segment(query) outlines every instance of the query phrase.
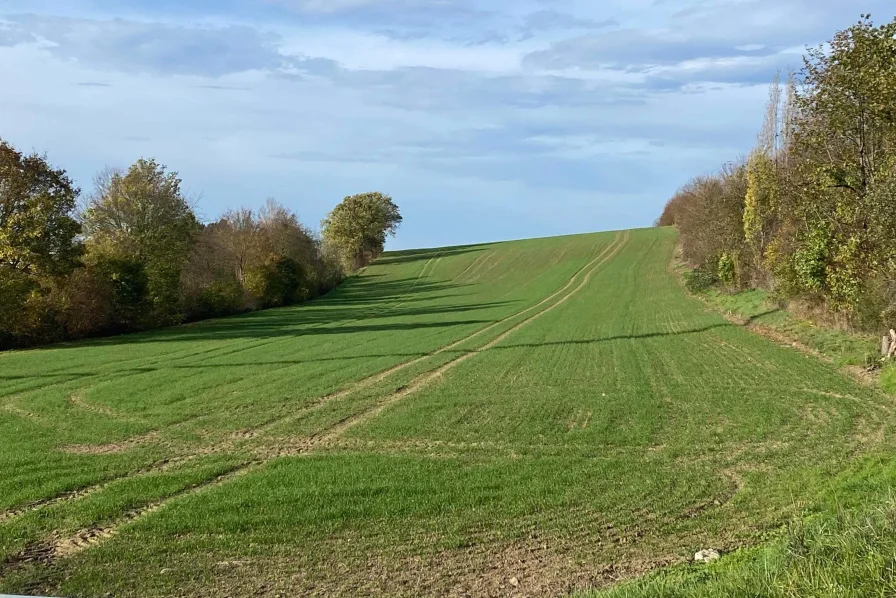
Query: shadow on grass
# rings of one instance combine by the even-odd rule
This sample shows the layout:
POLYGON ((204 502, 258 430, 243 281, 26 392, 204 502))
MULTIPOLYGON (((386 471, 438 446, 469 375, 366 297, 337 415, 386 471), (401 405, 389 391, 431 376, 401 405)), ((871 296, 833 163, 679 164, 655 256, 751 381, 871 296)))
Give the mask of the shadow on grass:
POLYGON ((458 300, 470 295, 462 292, 466 285, 445 281, 429 281, 415 277, 384 281, 375 274, 348 278, 345 283, 324 297, 299 305, 264 310, 195 322, 163 329, 64 343, 31 349, 37 351, 65 348, 102 347, 148 343, 187 342, 202 340, 233 339, 263 339, 315 335, 325 335, 421 329, 492 322, 488 320, 469 319, 458 321, 447 321, 442 316, 487 310, 517 303, 509 301, 420 306, 421 302, 434 303, 448 299, 458 300), (401 322, 354 324, 366 320, 411 318, 433 316, 430 321, 417 323, 401 322))
MULTIPOLYGON (((497 345, 484 350, 468 349, 447 350, 443 353, 461 355, 469 353, 519 349, 528 349, 558 346, 581 345, 590 345, 630 340, 638 340, 682 336, 702 333, 717 329, 744 327, 757 318, 774 313, 779 310, 771 310, 752 317, 743 324, 737 324, 726 322, 680 331, 649 332, 645 333, 608 336, 594 339, 581 339, 554 341, 538 343, 521 343, 497 345)), ((122 373, 148 373, 162 370, 249 367, 286 366, 328 362, 349 362, 361 360, 394 358, 414 359, 428 355, 424 352, 390 352, 356 355, 344 355, 333 357, 316 357, 308 359, 228 362, 216 364, 168 364, 155 368, 129 368, 122 373)), ((493 320, 465 320, 450 322, 431 322, 415 324, 396 324, 357 326, 343 326, 335 328, 312 331, 312 334, 351 334, 359 332, 420 329, 493 323, 493 320)), ((96 375, 91 373, 78 372, 66 372, 44 375, 22 376, 0 376, 0 380, 12 380, 44 377, 49 378, 70 376, 83 377, 96 375)), ((302 332, 286 332, 275 330, 264 334, 256 333, 253 338, 275 338, 279 336, 300 336, 302 332)), ((469 307, 477 309, 482 305, 469 307)))
POLYGON ((380 257, 374 264, 393 265, 441 257, 451 257, 468 253, 474 253, 484 251, 495 244, 477 244, 444 248, 436 248, 417 250, 407 250, 403 251, 389 252, 380 257))

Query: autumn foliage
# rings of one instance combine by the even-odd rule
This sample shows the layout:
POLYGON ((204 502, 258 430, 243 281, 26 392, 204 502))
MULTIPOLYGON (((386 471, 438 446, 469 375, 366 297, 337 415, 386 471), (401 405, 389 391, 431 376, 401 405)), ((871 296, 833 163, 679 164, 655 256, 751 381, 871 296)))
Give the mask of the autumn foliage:
POLYGON ((783 300, 797 300, 824 310, 851 326, 872 329, 896 324, 896 20, 878 27, 865 15, 860 22, 836 34, 826 46, 808 50, 802 71, 782 87, 777 80, 772 86, 766 119, 756 149, 745 159, 715 175, 693 179, 670 200, 657 224, 679 227, 684 256, 701 274, 696 277, 702 284, 721 283, 732 288, 757 287, 771 289, 783 300))
POLYGON ((340 283, 346 270, 343 257, 350 254, 349 266, 379 254, 387 233, 394 232, 400 219, 396 206, 381 231, 365 219, 366 229, 352 221, 356 214, 340 215, 340 230, 353 231, 361 239, 359 248, 340 236, 332 238, 326 249, 317 234, 300 222, 294 213, 271 199, 259 210, 241 209, 228 211, 215 222, 200 223, 182 191, 179 175, 153 160, 140 159, 127 170, 106 169, 96 177, 94 190, 78 208, 79 191, 63 170, 52 167, 43 155, 22 153, 0 140, 0 349, 31 346, 55 341, 136 331, 251 310, 295 304, 322 295, 340 283))

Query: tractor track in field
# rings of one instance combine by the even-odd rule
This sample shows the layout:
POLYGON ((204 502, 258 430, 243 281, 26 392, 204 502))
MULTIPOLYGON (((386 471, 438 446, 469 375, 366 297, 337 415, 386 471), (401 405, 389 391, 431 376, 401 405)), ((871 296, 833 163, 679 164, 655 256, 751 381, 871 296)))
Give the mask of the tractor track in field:
POLYGON ((32 511, 80 499, 104 490, 121 480, 151 473, 162 473, 180 464, 195 459, 194 455, 187 455, 163 459, 139 469, 129 471, 123 475, 113 477, 103 482, 68 491, 51 498, 38 500, 0 513, 0 523, 32 511))
POLYGON ((490 263, 486 268, 485 263, 479 265, 482 266, 475 273, 475 277, 471 271, 468 280, 469 283, 474 283, 482 279, 483 276, 496 268, 506 260, 508 256, 506 253, 501 253, 493 263, 490 263))
POLYGON ((106 406, 93 404, 85 400, 83 396, 79 393, 73 393, 67 397, 67 402, 75 408, 91 413, 124 422, 139 423, 144 423, 143 421, 106 406))
POLYGON ((197 483, 174 493, 161 500, 148 503, 128 511, 115 520, 107 524, 83 529, 71 535, 62 537, 56 536, 41 542, 32 542, 21 551, 0 561, 0 578, 19 567, 31 563, 53 566, 57 560, 72 556, 115 536, 123 526, 135 521, 143 516, 160 510, 176 499, 195 494, 224 483, 245 474, 262 465, 263 461, 252 461, 236 467, 207 481, 197 483))
MULTIPOLYGON (((879 399, 873 403, 874 409, 864 414, 865 418, 856 425, 857 437, 860 441, 859 445, 879 446, 884 444, 888 425, 896 411, 892 398, 880 390, 875 376, 860 366, 849 366, 837 367, 832 358, 809 346, 783 331, 730 312, 722 311, 698 295, 691 295, 699 300, 707 311, 720 315, 730 323, 751 333, 762 337, 782 347, 797 351, 807 357, 816 359, 837 369, 843 375, 862 386, 874 388, 879 399)), ((871 404, 851 395, 804 387, 802 391, 819 396, 861 403, 867 407, 871 404)), ((807 417, 813 425, 829 423, 831 413, 814 413, 807 417)))
POLYGON ((61 451, 69 454, 86 455, 104 455, 121 453, 136 447, 147 445, 152 443, 158 438, 159 434, 158 430, 154 430, 149 432, 130 437, 121 441, 99 445, 82 444, 78 445, 68 445, 62 448, 61 451))
MULTIPOLYGON (((202 454, 218 453, 235 448, 239 442, 251 440, 260 436, 265 432, 277 426, 286 425, 331 402, 342 399, 371 387, 387 379, 397 373, 441 354, 456 350, 459 346, 476 338, 511 320, 536 310, 565 292, 574 285, 579 275, 591 267, 596 267, 595 262, 604 263, 621 249, 620 242, 624 243, 627 238, 626 233, 618 233, 611 244, 589 262, 576 271, 567 283, 559 289, 535 304, 498 320, 466 336, 436 350, 399 364, 358 381, 340 390, 320 397, 305 404, 297 411, 285 416, 274 417, 258 426, 234 433, 227 441, 201 449, 202 454)), ((501 335, 498 342, 517 329, 519 325, 501 335)), ((449 364, 461 358, 467 359, 468 353, 452 360, 449 364)))
POLYGON ((720 508, 728 504, 746 485, 743 477, 736 469, 732 467, 721 470, 720 475, 726 479, 728 486, 726 489, 710 499, 694 505, 685 510, 679 517, 683 519, 690 518, 694 518, 711 509, 720 508))
POLYGON ((513 319, 526 314, 541 307, 569 289, 575 282, 577 276, 607 254, 622 238, 622 234, 618 234, 614 241, 590 262, 578 270, 564 286, 535 304, 498 320, 466 336, 440 348, 410 360, 403 362, 353 383, 340 390, 328 394, 306 403, 297 411, 288 415, 275 417, 253 428, 243 430, 234 434, 230 441, 226 442, 220 447, 209 447, 214 453, 232 447, 232 442, 250 440, 277 426, 284 425, 301 418, 313 411, 328 403, 345 398, 355 393, 371 387, 406 369, 436 356, 456 350, 459 346, 476 338, 513 319))
MULTIPOLYGON (((116 372, 118 379, 154 372, 157 366, 167 363, 193 359, 200 357, 209 358, 209 354, 217 353, 212 358, 220 358, 260 348, 283 341, 281 338, 262 338, 252 341, 248 341, 226 346, 209 348, 188 352, 172 361, 171 355, 156 356, 147 362, 144 357, 132 357, 113 362, 109 365, 119 366, 139 359, 144 366, 130 369, 126 373, 116 372)), ((375 309, 361 314, 357 317, 340 322, 336 328, 382 315, 399 307, 407 302, 406 297, 419 283, 424 276, 427 268, 431 263, 441 260, 443 252, 438 252, 426 262, 412 283, 397 297, 401 302, 389 304, 384 308, 375 309)), ((113 373, 112 371, 103 371, 84 376, 80 375, 25 390, 24 392, 40 391, 78 381, 91 381, 113 373)), ((85 407, 72 399, 79 396, 82 389, 74 389, 66 399, 72 405, 85 407)), ((333 322, 319 322, 308 325, 308 329, 325 327, 333 322)), ((203 323, 198 322, 181 325, 185 330, 203 323)), ((53 374, 60 377, 73 375, 62 371, 53 374)), ((94 413, 100 414, 101 407, 91 406, 94 413)), ((6 398, 19 393, 0 394, 0 398, 6 398)), ((24 412, 16 413, 25 418, 24 412)), ((40 417, 33 414, 27 414, 35 416, 31 419, 40 417)), ((118 414, 126 417, 126 414, 118 414)))
POLYGON ((5 403, 0 409, 18 417, 26 420, 38 425, 46 427, 48 425, 39 414, 33 413, 11 403, 5 403))
MULTIPOLYGON (((160 430, 151 431, 121 441, 99 445, 82 444, 62 447, 61 451, 73 454, 92 455, 116 454, 140 446, 151 444, 158 438, 160 430)), ((324 396, 301 409, 301 413, 327 401, 340 398, 375 383, 397 370, 391 369, 360 381, 369 383, 357 388, 353 386, 343 391, 324 396)), ((106 408, 88 404, 75 392, 66 399, 70 404, 90 412, 110 417, 128 418, 127 416, 106 408)), ((399 299, 406 297, 424 276, 431 263, 434 267, 441 259, 442 255, 436 255, 427 261, 416 278, 402 294, 399 299)), ((404 302, 389 305, 385 308, 341 324, 359 321, 385 313, 401 306, 404 302)), ((233 351, 215 356, 219 357, 267 345, 278 340, 274 340, 244 348, 237 348, 233 351)), ((281 418, 277 418, 261 425, 258 429, 262 430, 279 422, 281 418)), ((236 436, 244 439, 253 437, 252 430, 246 430, 236 436)), ((218 450, 207 450, 206 453, 221 452, 218 450)), ((287 369, 295 365, 289 365, 279 369, 287 369)), ((319 326, 326 325, 322 322, 319 326)))
MULTIPOLYGON (((147 434, 144 426, 120 426, 116 435, 84 435, 59 441, 59 449, 98 455, 121 452, 131 472, 11 511, 9 517, 31 513, 7 525, 0 511, 0 531, 15 542, 0 553, 0 586, 55 595, 65 589, 84 592, 110 582, 124 591, 163 595, 174 590, 199 596, 248 595, 542 596, 592 590, 659 567, 689 561, 694 547, 713 546, 725 552, 778 528, 795 478, 810 492, 826 483, 824 466, 833 468, 894 438, 883 411, 863 412, 878 401, 799 355, 797 359, 763 340, 749 342, 750 320, 733 329, 716 317, 704 329, 705 315, 651 277, 661 264, 647 259, 655 246, 628 232, 580 246, 559 268, 533 282, 525 266, 541 254, 484 252, 463 268, 433 255, 393 272, 387 284, 347 292, 344 305, 311 314, 306 321, 394 309, 392 321, 439 321, 442 312, 398 307, 432 297, 462 278, 477 277, 470 287, 485 288, 509 270, 523 270, 487 295, 490 315, 401 346, 402 335, 351 352, 364 369, 361 374, 353 363, 337 376, 322 365, 303 369, 289 351, 308 361, 312 351, 279 344, 230 361, 246 361, 237 381, 209 374, 202 397, 175 395, 192 412, 222 391, 218 414, 178 430, 169 418, 147 434), (500 304, 506 286, 530 288, 500 304), (298 390, 294 378, 327 374, 298 390), (168 453, 177 461, 136 467, 168 453), (62 447, 63 442, 90 440, 105 444, 62 447), (442 280, 444 272, 464 269, 454 280, 442 280), (555 346, 531 355, 526 347, 555 346), (857 436, 870 421, 867 440, 857 436)), ((163 374, 132 380, 143 394, 155 383, 177 383, 163 374)), ((320 338, 321 356, 340 358, 331 339, 320 338)), ((84 396, 102 405, 118 385, 84 396)), ((448 292, 446 304, 470 303, 462 293, 448 292)), ((362 346, 365 338, 340 333, 340 341, 362 346)), ((286 335, 311 334, 285 325, 286 335)))
POLYGON ((531 315, 496 337, 481 347, 467 351, 435 369, 417 376, 407 384, 366 410, 342 419, 323 431, 324 433, 306 438, 290 447, 277 452, 276 456, 284 456, 307 453, 318 446, 330 444, 351 428, 376 417, 386 409, 422 389, 435 380, 441 378, 449 371, 469 359, 498 345, 511 335, 535 320, 561 306, 589 283, 592 276, 605 263, 614 257, 628 243, 628 235, 618 238, 603 252, 576 273, 562 289, 526 312, 542 305, 570 287, 575 287, 548 307, 531 315), (581 281, 577 281, 579 274, 586 272, 581 281))
POLYGON ((472 262, 456 277, 455 281, 462 282, 465 276, 469 272, 473 269, 477 267, 481 261, 489 257, 495 250, 487 251, 478 257, 472 262))
MULTIPOLYGON (((276 458, 309 454, 316 448, 330 445, 349 429, 378 415, 387 408, 419 390, 470 358, 492 348, 528 324, 562 305, 585 287, 600 267, 615 256, 628 242, 630 234, 618 234, 613 242, 592 260, 577 271, 563 287, 535 305, 502 319, 431 354, 392 368, 360 382, 369 385, 428 357, 453 349, 509 320, 535 310, 561 295, 560 299, 546 308, 527 317, 479 348, 467 351, 435 369, 418 376, 400 390, 390 394, 370 408, 336 422, 317 435, 305 438, 300 442, 267 452, 263 455, 209 481, 198 484, 157 501, 129 511, 108 525, 86 528, 71 536, 31 544, 22 551, 0 562, 0 575, 23 564, 33 562, 51 566, 59 559, 73 555, 116 535, 120 528, 162 508, 176 499, 219 486, 239 476, 261 467, 276 458)), ((23 512, 51 504, 73 500, 104 489, 109 482, 46 501, 42 504, 22 509, 23 512)), ((247 439, 243 436, 183 458, 191 458, 212 452, 221 452, 235 446, 234 440, 247 439)), ((344 390, 329 396, 329 400, 360 390, 357 384, 344 390)))
MULTIPOLYGON (((217 453, 232 447, 234 441, 249 440, 276 426, 287 424, 328 403, 341 399, 368 388, 407 368, 444 353, 454 350, 459 346, 515 318, 537 309, 566 291, 574 282, 577 276, 614 247, 627 233, 617 233, 612 243, 590 262, 580 268, 563 287, 531 306, 500 319, 450 344, 411 360, 401 363, 351 384, 345 388, 312 400, 304 405, 297 411, 285 416, 277 416, 253 428, 246 429, 234 434, 230 440, 220 445, 206 448, 203 453, 217 453)), ((151 431, 136 437, 104 445, 74 445, 62 447, 62 451, 77 454, 90 454, 99 455, 120 453, 135 447, 151 444, 155 439, 159 431, 151 431)), ((430 265, 439 261, 442 257, 436 254, 426 262, 412 284, 401 296, 407 295, 421 280, 430 265)), ((396 308, 399 305, 391 305, 386 311, 396 308)), ((76 394, 68 396, 70 403, 76 394)), ((240 352, 244 348, 235 348, 235 352, 240 352)), ((256 348, 261 345, 254 345, 249 348, 256 348)))
MULTIPOLYGON (((482 256, 483 259, 477 261, 464 271, 463 276, 458 277, 457 281, 466 283, 475 279, 471 278, 494 257, 501 252, 494 250, 489 252, 482 256)), ((499 255, 499 260, 504 258, 499 255)))

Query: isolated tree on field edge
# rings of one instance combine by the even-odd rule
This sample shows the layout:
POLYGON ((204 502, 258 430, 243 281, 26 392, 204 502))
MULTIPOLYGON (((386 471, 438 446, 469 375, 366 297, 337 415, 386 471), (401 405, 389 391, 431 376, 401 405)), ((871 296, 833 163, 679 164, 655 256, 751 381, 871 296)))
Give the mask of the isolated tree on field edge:
POLYGON ((322 223, 322 233, 325 243, 338 251, 345 266, 351 270, 356 270, 368 264, 383 252, 387 236, 395 235, 399 226, 403 220, 398 207, 390 196, 377 192, 371 192, 347 197, 333 209, 322 223))

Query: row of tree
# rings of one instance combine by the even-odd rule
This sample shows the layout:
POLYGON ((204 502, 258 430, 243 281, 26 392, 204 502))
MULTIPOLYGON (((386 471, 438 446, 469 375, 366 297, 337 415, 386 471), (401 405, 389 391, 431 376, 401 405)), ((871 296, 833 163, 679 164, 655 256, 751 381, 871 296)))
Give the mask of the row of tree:
POLYGON ((304 226, 291 211, 271 199, 257 212, 247 209, 230 210, 214 223, 201 224, 181 189, 181 178, 153 160, 140 159, 127 170, 107 169, 95 178, 95 191, 80 202, 80 193, 64 170, 53 168, 41 154, 24 154, 0 139, 0 349, 141 330, 251 310, 293 304, 324 294, 340 283, 346 273, 362 267, 382 253, 387 235, 395 233, 402 217, 392 199, 378 192, 347 197, 325 219, 321 236, 304 226))
POLYGON ((684 258, 696 268, 689 281, 697 287, 718 283, 734 288, 754 287, 770 289, 783 300, 797 300, 822 308, 850 326, 869 329, 892 324, 896 318, 896 21, 876 27, 867 14, 855 25, 837 33, 827 45, 807 51, 802 71, 772 85, 765 121, 757 146, 748 157, 723 167, 717 174, 692 179, 668 203, 657 224, 679 227, 684 258))

